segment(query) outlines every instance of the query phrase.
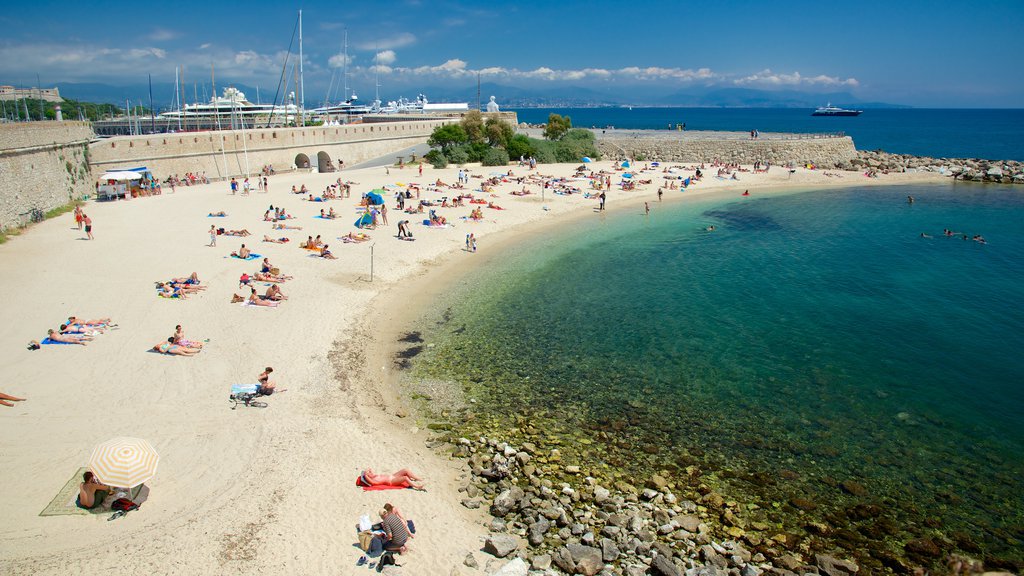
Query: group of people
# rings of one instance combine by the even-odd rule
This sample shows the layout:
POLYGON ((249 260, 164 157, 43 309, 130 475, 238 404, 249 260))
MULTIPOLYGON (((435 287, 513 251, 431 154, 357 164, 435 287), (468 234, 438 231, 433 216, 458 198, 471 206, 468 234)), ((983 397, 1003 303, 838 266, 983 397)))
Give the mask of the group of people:
MULTIPOLYGON (((58 330, 51 329, 47 330, 47 336, 42 343, 47 344, 68 344, 85 345, 95 337, 105 332, 106 329, 117 327, 117 325, 112 323, 110 318, 102 318, 90 320, 83 320, 71 315, 66 322, 61 323, 58 330)), ((36 350, 41 347, 40 342, 32 340, 29 344, 29 350, 36 350)))
POLYGON ((81 206, 76 206, 74 210, 74 217, 79 230, 83 230, 83 226, 88 240, 95 240, 92 231, 92 219, 82 210, 81 206))
POLYGON ((187 339, 184 335, 182 325, 178 324, 175 328, 175 332, 168 338, 166 342, 161 342, 153 346, 153 351, 168 355, 193 356, 201 352, 203 348, 203 343, 195 340, 187 339))
POLYGON ((207 288, 206 286, 202 286, 195 271, 190 276, 183 278, 173 278, 167 281, 160 281, 156 282, 156 288, 158 296, 166 298, 175 298, 186 299, 188 294, 195 294, 207 288))

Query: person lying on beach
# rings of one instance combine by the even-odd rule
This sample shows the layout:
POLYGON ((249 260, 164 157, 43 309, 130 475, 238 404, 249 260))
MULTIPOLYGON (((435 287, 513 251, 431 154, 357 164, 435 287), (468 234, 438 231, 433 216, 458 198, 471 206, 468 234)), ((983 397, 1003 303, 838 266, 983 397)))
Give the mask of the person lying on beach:
POLYGON ((172 337, 172 343, 189 348, 196 349, 203 349, 203 343, 186 339, 183 332, 182 325, 176 325, 174 334, 172 337))
POLYGON ((478 206, 472 210, 469 216, 470 219, 479 221, 484 218, 482 211, 478 206))
POLYGON ((76 500, 76 505, 80 508, 88 510, 94 509, 100 506, 109 494, 115 491, 113 487, 103 484, 97 479, 92 471, 86 471, 83 475, 83 481, 80 485, 78 498, 76 500))
POLYGON ((302 227, 296 226, 290 226, 283 224, 277 223, 272 226, 273 229, 280 230, 302 230, 302 227))
POLYGON ((251 305, 272 307, 276 307, 278 304, 278 302, 272 300, 268 300, 261 297, 257 294, 255 288, 251 288, 251 293, 248 299, 248 303, 251 305))
POLYGON ((370 239, 370 235, 363 233, 357 233, 351 232, 341 237, 341 240, 346 243, 357 243, 366 241, 370 239))
POLYGON ((380 474, 376 473, 371 469, 366 469, 360 474, 359 481, 360 485, 369 487, 370 486, 384 485, 415 489, 416 490, 425 490, 425 485, 420 478, 408 469, 402 469, 392 474, 380 474))
POLYGON ((227 216, 226 212, 222 211, 218 211, 220 212, 212 212, 208 214, 208 217, 225 217, 227 216))
POLYGON ((179 345, 173 343, 173 336, 166 341, 153 346, 152 350, 164 354, 170 355, 193 356, 201 351, 197 349, 194 349, 179 345))
POLYGON ((487 205, 488 208, 499 210, 503 210, 505 209, 497 205, 490 201, 487 205))
POLYGON ((324 244, 320 251, 320 257, 327 259, 337 259, 329 250, 328 245, 324 244))
POLYGON ((15 406, 10 402, 15 402, 24 401, 25 399, 12 396, 2 393, 0 393, 0 405, 11 407, 15 406))
POLYGON ((50 328, 47 333, 50 341, 72 344, 86 345, 86 341, 90 341, 94 339, 90 336, 82 334, 61 334, 50 328))
POLYGON ((158 296, 165 298, 177 298, 186 299, 188 294, 184 290, 175 287, 163 282, 156 282, 156 288, 158 296))
POLYGON ((243 243, 240 248, 237 252, 232 252, 231 255, 233 257, 244 259, 248 258, 251 252, 243 243))
POLYGON ((251 234, 246 228, 241 230, 225 230, 222 235, 229 236, 236 236, 243 237, 251 235, 251 234))
POLYGON ((286 300, 288 296, 284 296, 277 284, 273 284, 268 287, 264 296, 263 297, 264 299, 276 301, 286 300))
POLYGON ((87 320, 80 319, 74 316, 69 316, 67 320, 67 325, 71 326, 102 327, 110 326, 115 328, 118 324, 113 324, 110 318, 102 318, 87 320))
POLYGON ((92 336, 94 336, 103 332, 104 328, 98 326, 90 327, 75 325, 61 324, 58 331, 62 334, 82 334, 92 336))
POLYGON ((196 272, 193 272, 191 275, 185 278, 172 278, 169 283, 176 284, 183 284, 198 285, 201 283, 196 272))
POLYGON ((254 276, 255 280, 262 282, 281 283, 294 278, 292 276, 282 275, 277 275, 270 273, 265 273, 257 272, 254 276))
POLYGON ((271 238, 264 234, 263 242, 267 242, 281 244, 289 243, 290 239, 286 237, 283 237, 275 239, 271 238))

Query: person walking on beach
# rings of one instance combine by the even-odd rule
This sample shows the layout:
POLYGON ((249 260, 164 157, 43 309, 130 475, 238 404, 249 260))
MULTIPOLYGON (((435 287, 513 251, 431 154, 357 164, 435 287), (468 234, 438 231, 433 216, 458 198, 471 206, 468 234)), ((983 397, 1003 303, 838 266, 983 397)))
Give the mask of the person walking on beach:
POLYGON ((83 227, 83 212, 80 206, 76 206, 74 212, 74 218, 78 226, 78 229, 81 231, 83 227))
POLYGON ((659 187, 657 191, 657 197, 659 202, 663 201, 662 200, 663 192, 662 188, 659 187))
POLYGON ((234 195, 237 193, 238 188, 238 184, 235 178, 233 177, 232 177, 230 182, 230 186, 231 194, 234 195))
POLYGON ((599 210, 600 211, 605 211, 606 193, 602 191, 599 196, 600 203, 599 210))
POLYGON ((84 229, 86 233, 88 240, 94 240, 94 237, 92 233, 92 221, 90 217, 89 217, 83 212, 82 216, 84 225, 84 229))
POLYGON ((263 189, 265 193, 270 191, 269 190, 268 179, 264 176, 262 180, 263 184, 263 189))
POLYGON ((210 235, 210 244, 207 245, 210 247, 216 247, 216 243, 217 231, 215 225, 211 225, 209 233, 210 235))

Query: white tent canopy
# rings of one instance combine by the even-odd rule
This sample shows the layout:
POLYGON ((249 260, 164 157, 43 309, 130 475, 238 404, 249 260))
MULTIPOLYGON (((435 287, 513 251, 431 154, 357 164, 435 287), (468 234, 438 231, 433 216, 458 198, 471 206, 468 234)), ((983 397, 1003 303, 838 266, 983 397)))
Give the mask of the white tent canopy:
POLYGON ((103 174, 100 178, 100 180, 136 180, 141 179, 143 175, 139 172, 123 171, 118 171, 114 172, 108 172, 103 174))

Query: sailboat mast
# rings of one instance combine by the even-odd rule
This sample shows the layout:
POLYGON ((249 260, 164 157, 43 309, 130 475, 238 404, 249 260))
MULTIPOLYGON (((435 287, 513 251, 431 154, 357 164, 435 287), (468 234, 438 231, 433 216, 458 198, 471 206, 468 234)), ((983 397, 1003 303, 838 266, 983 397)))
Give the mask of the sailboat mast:
POLYGON ((299 65, 300 83, 299 87, 300 105, 300 110, 302 121, 302 126, 305 126, 304 92, 303 60, 302 24, 302 11, 300 8, 299 13, 299 65))
POLYGON ((348 48, 347 39, 347 27, 344 31, 344 51, 343 49, 344 59, 343 75, 344 87, 343 98, 346 102, 350 100, 348 81, 348 65, 347 46, 348 48))

